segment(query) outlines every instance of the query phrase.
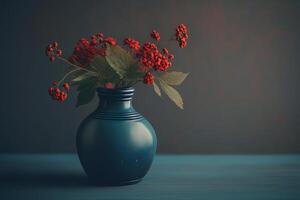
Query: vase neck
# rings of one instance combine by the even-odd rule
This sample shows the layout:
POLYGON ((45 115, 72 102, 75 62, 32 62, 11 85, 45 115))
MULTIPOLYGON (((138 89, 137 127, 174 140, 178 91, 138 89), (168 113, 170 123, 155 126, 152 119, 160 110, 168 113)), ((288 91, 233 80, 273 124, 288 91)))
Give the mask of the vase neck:
POLYGON ((98 88, 97 90, 99 98, 99 105, 97 110, 105 111, 110 112, 129 112, 134 111, 133 107, 132 106, 132 98, 134 94, 134 89, 132 88, 112 89, 98 88))

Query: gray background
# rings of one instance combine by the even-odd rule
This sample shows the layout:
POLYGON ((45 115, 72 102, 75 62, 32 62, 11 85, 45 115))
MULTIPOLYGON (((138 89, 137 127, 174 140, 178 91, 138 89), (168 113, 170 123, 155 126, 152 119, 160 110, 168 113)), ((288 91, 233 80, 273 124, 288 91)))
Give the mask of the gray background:
POLYGON ((229 1, 144 1, 57 1, 53 0, 35 1, 1 1, 1 46, 0 53, 1 57, 0 140, 0 152, 75 152, 74 141, 77 127, 82 119, 96 107, 97 99, 87 106, 75 110, 75 93, 66 104, 59 104, 51 101, 46 92, 50 82, 60 76, 64 66, 58 63, 50 64, 44 54, 44 46, 53 39, 59 41, 63 48, 65 54, 70 54, 75 43, 80 38, 89 36, 100 31, 119 39, 129 36, 145 41, 150 30, 155 29, 161 32, 162 40, 166 39, 173 32, 173 28, 179 23, 185 23, 189 26, 190 38, 187 48, 182 50, 173 45, 168 45, 175 55, 175 70, 190 72, 190 76, 179 89, 185 101, 185 111, 177 109, 165 96, 161 99, 155 95, 151 88, 144 85, 137 86, 134 104, 136 109, 146 116, 156 129, 158 137, 158 152, 163 153, 300 153, 300 96, 299 92, 300 80, 300 28, 299 24, 300 14, 300 1, 229 1))

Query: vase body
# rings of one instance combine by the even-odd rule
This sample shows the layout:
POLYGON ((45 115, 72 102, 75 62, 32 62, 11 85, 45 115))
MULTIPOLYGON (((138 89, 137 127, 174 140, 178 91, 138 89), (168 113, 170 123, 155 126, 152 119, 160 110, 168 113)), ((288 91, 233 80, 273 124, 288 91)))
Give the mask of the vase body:
POLYGON ((98 108, 85 119, 80 125, 77 134, 76 142, 78 155, 81 163, 86 173, 91 181, 96 184, 103 185, 123 185, 137 183, 146 175, 152 163, 156 151, 157 141, 154 129, 148 121, 132 107, 132 99, 134 92, 134 88, 112 89, 98 88, 99 104, 98 108))

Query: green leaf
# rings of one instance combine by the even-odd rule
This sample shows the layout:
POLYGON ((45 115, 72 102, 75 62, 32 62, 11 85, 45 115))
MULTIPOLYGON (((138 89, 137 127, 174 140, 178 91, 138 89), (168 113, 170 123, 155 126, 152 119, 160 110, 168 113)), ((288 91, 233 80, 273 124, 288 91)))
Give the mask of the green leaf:
POLYGON ((71 81, 76 82, 78 82, 91 77, 93 76, 91 75, 87 72, 84 73, 78 76, 71 81))
POLYGON ((111 67, 119 74, 120 78, 123 78, 127 73, 128 68, 133 65, 136 61, 133 56, 132 54, 131 54, 121 47, 117 45, 115 46, 108 45, 106 51, 106 57, 105 55, 106 60, 111 67))
POLYGON ((159 86, 154 82, 153 81, 153 86, 155 93, 159 96, 161 96, 161 92, 159 86))
MULTIPOLYGON (((84 70, 78 70, 74 72, 72 72, 72 73, 68 75, 68 79, 71 80, 72 80, 77 77, 86 73, 86 71, 84 70)), ((71 65, 65 69, 64 74, 65 75, 70 72, 79 68, 76 67, 71 65)), ((84 67, 87 69, 93 70, 89 68, 89 66, 84 67)))
POLYGON ((76 107, 78 107, 85 104, 89 103, 93 98, 95 94, 95 90, 97 86, 97 78, 95 77, 89 77, 91 78, 84 79, 78 82, 79 85, 78 86, 77 91, 79 92, 78 94, 76 107))
POLYGON ((91 63, 92 64, 90 64, 93 69, 93 66, 99 75, 99 79, 104 85, 104 83, 111 82, 113 83, 119 80, 119 76, 114 69, 110 66, 105 58, 106 57, 100 56, 95 56, 95 57, 91 63))
POLYGON ((126 74, 125 75, 125 79, 134 80, 140 79, 142 76, 143 78, 146 73, 146 72, 141 71, 139 68, 140 65, 139 62, 136 62, 130 66, 127 70, 126 74))
POLYGON ((77 98, 77 102, 76 107, 80 107, 79 106, 87 104, 94 98, 95 94, 95 88, 89 88, 91 89, 87 89, 79 92, 77 98))
POLYGON ((78 86, 77 91, 81 91, 86 89, 96 87, 97 83, 97 77, 91 77, 86 79, 85 79, 79 82, 78 81, 78 86))
POLYGON ((82 70, 76 70, 79 69, 73 66, 69 66, 69 67, 65 69, 64 74, 65 77, 67 74, 67 79, 70 80, 70 84, 72 85, 76 85, 76 83, 71 81, 74 81, 72 80, 86 73, 86 71, 82 70))
POLYGON ((161 79, 165 82, 170 85, 180 85, 185 79, 188 75, 188 73, 179 72, 175 71, 170 71, 172 72, 166 72, 159 78, 161 79))
POLYGON ((159 78, 160 84, 162 89, 168 96, 179 108, 183 109, 183 101, 181 96, 177 90, 167 84, 164 80, 160 79, 159 78))

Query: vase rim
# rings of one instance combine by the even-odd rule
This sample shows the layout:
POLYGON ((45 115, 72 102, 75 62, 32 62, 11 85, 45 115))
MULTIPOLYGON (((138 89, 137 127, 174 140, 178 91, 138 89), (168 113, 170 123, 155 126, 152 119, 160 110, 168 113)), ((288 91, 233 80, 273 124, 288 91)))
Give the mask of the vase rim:
POLYGON ((102 92, 109 93, 126 93, 130 92, 131 93, 135 91, 136 90, 132 87, 115 88, 110 89, 110 88, 99 87, 95 90, 97 90, 97 92, 102 93, 102 92))
POLYGON ((126 100, 131 100, 133 95, 134 95, 134 91, 135 91, 133 87, 128 87, 112 89, 104 88, 99 87, 98 89, 97 87, 98 96, 101 97, 106 97, 115 99, 126 100))

